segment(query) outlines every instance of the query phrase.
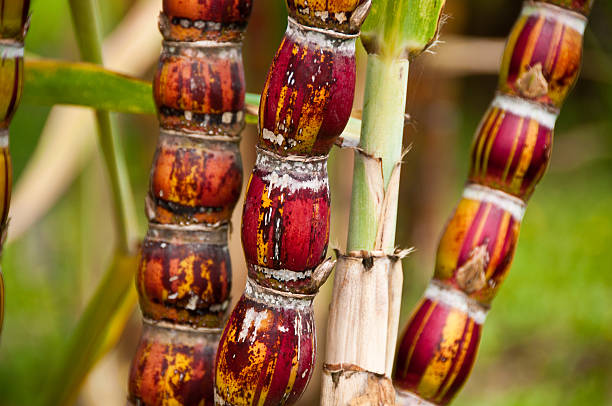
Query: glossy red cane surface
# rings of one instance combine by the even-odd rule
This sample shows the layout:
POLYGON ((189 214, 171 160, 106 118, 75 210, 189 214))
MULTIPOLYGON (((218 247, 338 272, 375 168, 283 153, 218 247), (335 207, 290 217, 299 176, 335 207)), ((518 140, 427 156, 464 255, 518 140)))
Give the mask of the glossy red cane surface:
POLYGON ((229 302, 231 287, 231 267, 228 247, 224 244, 205 242, 174 242, 163 239, 156 239, 149 236, 143 241, 139 270, 137 276, 137 284, 143 316, 158 321, 167 321, 196 327, 222 327, 229 302))
POLYGON ((214 406, 213 384, 214 380, 214 364, 217 345, 218 335, 204 335, 186 331, 175 331, 171 329, 145 325, 129 375, 128 396, 129 402, 133 405, 160 406, 174 405, 193 406, 214 406))
POLYGON ((481 334, 481 326, 465 313, 425 298, 418 306, 400 340, 394 376, 394 384, 399 390, 411 392, 438 405, 447 405, 462 387, 474 364, 481 334))
POLYGON ((355 80, 355 39, 344 40, 325 37, 324 35, 305 30, 290 23, 268 75, 260 105, 259 121, 260 129, 259 146, 268 151, 283 155, 299 155, 304 156, 327 155, 333 144, 348 122, 353 104, 355 80))
POLYGON ((316 348, 313 311, 311 306, 312 298, 303 300, 287 298, 273 294, 264 298, 258 297, 247 286, 247 292, 243 295, 233 311, 224 331, 220 342, 217 356, 216 381, 217 405, 254 405, 273 406, 294 404, 302 394, 313 372, 316 348))
POLYGON ((330 203, 329 187, 325 160, 313 163, 295 162, 284 162, 280 165, 277 159, 260 154, 249 183, 243 211, 242 234, 243 247, 250 274, 264 286, 275 287, 281 290, 299 290, 299 285, 308 283, 307 278, 291 281, 267 278, 256 270, 258 266, 276 270, 285 270, 302 273, 311 271, 323 261, 326 252, 329 235, 330 203))
POLYGON ((241 51, 239 45, 232 44, 210 48, 174 43, 165 43, 153 83, 154 94, 161 126, 166 129, 185 130, 210 135, 238 135, 244 126, 244 114, 245 82, 241 51))
POLYGON ((524 200, 528 200, 540 180, 543 176, 549 164, 552 148, 553 130, 535 120, 515 114, 500 107, 492 106, 486 114, 473 142, 470 163, 469 181, 509 193, 524 200))

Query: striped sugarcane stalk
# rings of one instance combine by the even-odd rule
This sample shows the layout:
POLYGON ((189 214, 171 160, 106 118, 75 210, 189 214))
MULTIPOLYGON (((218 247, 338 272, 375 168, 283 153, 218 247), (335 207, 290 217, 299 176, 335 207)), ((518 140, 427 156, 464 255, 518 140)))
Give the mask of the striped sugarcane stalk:
MULTIPOLYGON (((29 12, 30 0, 0 0, 0 135, 0 255, 6 238, 12 185, 12 166, 9 148, 9 126, 12 118, 20 102, 23 84, 23 66, 24 40, 29 24, 29 12)), ((0 334, 2 330, 4 314, 4 284, 2 272, 0 268, 0 334)))
POLYGON ((239 149, 240 133, 244 126, 245 85, 241 49, 241 43, 251 9, 251 0, 164 0, 159 22, 160 30, 164 38, 163 47, 153 86, 160 124, 160 133, 151 171, 149 192, 146 198, 146 212, 149 219, 149 230, 142 245, 136 281, 144 323, 143 333, 132 366, 129 381, 129 401, 137 405, 210 405, 214 404, 213 387, 214 358, 230 300, 231 266, 227 244, 231 215, 239 197, 242 184, 242 165, 239 149))
POLYGON ((315 294, 331 272, 333 262, 325 259, 329 235, 330 196, 327 172, 327 160, 330 149, 347 124, 353 103, 355 80, 355 42, 362 22, 370 7, 369 1, 352 0, 346 1, 308 2, 304 0, 288 0, 289 17, 287 30, 270 69, 260 103, 257 160, 250 179, 243 211, 242 241, 248 268, 246 288, 224 330, 217 354, 215 385, 216 405, 287 405, 295 403, 303 392, 312 374, 316 352, 315 331, 312 305, 315 294))
POLYGON ((399 403, 405 405, 447 405, 466 381, 474 363, 481 335, 482 326, 492 301, 510 269, 526 204, 546 169, 550 158, 554 125, 562 104, 577 79, 582 57, 582 37, 593 0, 525 1, 521 14, 509 35, 501 67, 497 94, 479 126, 471 150, 471 166, 463 196, 447 224, 439 244, 434 277, 413 314, 402 337, 395 367, 394 380, 399 403))

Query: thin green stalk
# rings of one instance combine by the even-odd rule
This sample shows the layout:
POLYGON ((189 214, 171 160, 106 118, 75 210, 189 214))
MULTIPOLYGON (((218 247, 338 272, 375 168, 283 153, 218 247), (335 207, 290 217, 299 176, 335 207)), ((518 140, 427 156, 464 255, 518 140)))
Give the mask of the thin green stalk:
MULTIPOLYGON (((133 252, 134 248, 133 242, 136 235, 137 224, 133 200, 123 150, 117 135, 117 127, 116 120, 106 111, 96 111, 99 142, 108 173, 112 191, 112 197, 115 208, 118 244, 119 248, 125 253, 133 252)), ((102 41, 97 0, 70 0, 72 18, 77 36, 77 40, 82 59, 89 62, 103 65, 102 50, 102 41)))
POLYGON ((356 154, 355 159, 352 200, 349 225, 348 250, 372 250, 378 247, 388 253, 394 250, 397 209, 398 181, 389 187, 389 182, 394 166, 401 158, 404 121, 409 64, 409 59, 415 58, 435 41, 439 27, 442 8, 446 0, 380 0, 373 2, 371 13, 363 25, 361 39, 368 53, 368 64, 360 146, 366 154, 382 160, 385 194, 394 197, 386 207, 383 246, 376 247, 377 235, 379 231, 380 196, 373 192, 372 172, 368 178, 364 163, 365 158, 363 154, 356 154))
POLYGON ((113 116, 107 111, 96 111, 96 116, 100 145, 109 176, 115 210, 118 244, 118 248, 125 253, 134 253, 135 246, 134 244, 137 233, 137 224, 132 193, 126 166, 123 149, 117 137, 117 123, 113 116))
MULTIPOLYGON (((373 54, 368 54, 367 73, 361 132, 361 147, 367 155, 381 158, 385 188, 386 190, 393 167, 401 159, 402 143, 409 63, 407 59, 401 58, 396 59, 386 58, 373 54)), ((348 241, 348 250, 374 250, 379 221, 377 208, 378 204, 369 189, 363 155, 358 153, 355 158, 351 207, 348 241)), ((394 248, 394 238, 389 238, 387 246, 381 248, 390 254, 394 248)), ((391 207, 390 218, 396 219, 397 201, 391 207)), ((390 232, 395 234, 395 222, 390 232)))

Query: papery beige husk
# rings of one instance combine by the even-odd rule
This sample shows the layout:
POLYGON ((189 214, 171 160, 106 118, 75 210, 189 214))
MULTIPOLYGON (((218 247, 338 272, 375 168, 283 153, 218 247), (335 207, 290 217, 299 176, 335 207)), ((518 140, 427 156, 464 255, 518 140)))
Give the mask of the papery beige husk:
POLYGON ((327 333, 327 348, 323 376, 321 405, 394 405, 394 393, 390 378, 392 371, 399 319, 403 278, 401 258, 410 251, 402 251, 392 255, 386 255, 381 252, 351 252, 346 255, 338 255, 327 333))

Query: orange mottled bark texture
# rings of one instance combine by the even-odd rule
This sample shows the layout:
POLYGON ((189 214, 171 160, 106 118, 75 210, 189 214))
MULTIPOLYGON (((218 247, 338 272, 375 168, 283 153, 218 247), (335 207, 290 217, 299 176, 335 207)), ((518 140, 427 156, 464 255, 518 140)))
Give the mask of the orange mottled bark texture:
POLYGON ((145 326, 132 365, 129 381, 129 399, 132 404, 152 406, 171 405, 214 405, 214 361, 221 330, 227 318, 231 287, 231 264, 227 244, 231 217, 242 187, 242 163, 239 150, 240 134, 244 126, 245 85, 241 43, 251 9, 251 0, 164 0, 159 23, 164 42, 153 84, 153 92, 160 124, 160 133, 150 175, 150 185, 146 200, 146 211, 149 221, 149 229, 141 248, 136 284, 145 326))

